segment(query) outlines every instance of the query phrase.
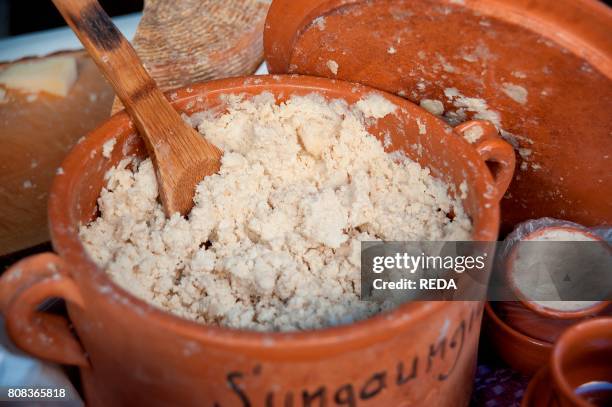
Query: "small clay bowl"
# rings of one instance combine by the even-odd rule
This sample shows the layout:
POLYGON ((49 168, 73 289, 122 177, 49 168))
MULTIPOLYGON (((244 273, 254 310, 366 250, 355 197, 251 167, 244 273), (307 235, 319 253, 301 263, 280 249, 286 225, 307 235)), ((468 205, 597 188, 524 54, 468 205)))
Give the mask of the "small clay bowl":
POLYGON ((597 318, 576 325, 569 329, 560 337, 555 346, 551 357, 550 366, 552 382, 559 399, 559 405, 563 407, 584 407, 607 406, 612 405, 612 318, 597 318))
POLYGON ((547 364, 551 353, 553 344, 533 338, 523 334, 514 329, 500 319, 493 309, 490 303, 485 304, 485 331, 492 347, 504 361, 514 369, 528 375, 534 374, 538 369, 547 364))
MULTIPOLYGON (((515 263, 518 253, 519 243, 513 247, 504 263, 504 270, 506 281, 519 302, 527 309, 535 314, 545 318, 568 320, 573 320, 573 322, 581 318, 594 316, 602 312, 610 305, 610 301, 598 301, 582 308, 565 310, 552 308, 527 298, 526 296, 516 284, 516 280, 512 277, 515 263)), ((606 247, 612 256, 612 248, 602 239, 598 236, 582 228, 567 226, 552 226, 539 229, 523 237, 520 241, 532 241, 541 240, 547 234, 551 235, 550 241, 555 240, 554 233, 569 233, 576 236, 576 240, 589 241, 595 241, 599 242, 606 247)))

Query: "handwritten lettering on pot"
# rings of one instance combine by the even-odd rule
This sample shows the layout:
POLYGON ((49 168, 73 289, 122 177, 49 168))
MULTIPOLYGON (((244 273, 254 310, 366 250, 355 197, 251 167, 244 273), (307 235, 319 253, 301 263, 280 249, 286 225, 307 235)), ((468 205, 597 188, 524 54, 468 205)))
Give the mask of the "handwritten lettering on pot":
MULTIPOLYGON (((459 321, 454 327, 435 341, 416 351, 414 356, 405 360, 399 360, 392 366, 376 368, 362 374, 361 379, 333 385, 323 383, 316 385, 308 385, 301 389, 286 390, 281 388, 267 389, 262 401, 260 390, 257 398, 249 392, 244 384, 248 380, 254 380, 265 373, 265 368, 258 364, 249 371, 231 371, 226 374, 227 388, 236 397, 232 404, 247 407, 263 405, 267 407, 281 406, 285 407, 312 406, 357 406, 360 401, 369 401, 392 389, 410 385, 414 381, 421 377, 432 376, 434 380, 442 382, 448 379, 452 374, 463 353, 466 335, 472 331, 473 325, 481 314, 482 306, 477 304, 471 311, 468 317, 459 321), (436 366, 447 366, 446 370, 439 372, 436 366)), ((221 407, 222 403, 216 402, 214 406, 221 407)))

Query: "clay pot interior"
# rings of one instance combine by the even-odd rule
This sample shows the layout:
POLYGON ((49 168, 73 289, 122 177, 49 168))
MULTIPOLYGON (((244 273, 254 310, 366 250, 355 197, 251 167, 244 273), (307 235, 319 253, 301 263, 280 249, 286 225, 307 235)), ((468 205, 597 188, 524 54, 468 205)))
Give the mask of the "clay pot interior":
POLYGON ((551 361, 551 372, 554 385, 562 401, 562 405, 585 406, 612 406, 612 318, 598 318, 577 325, 568 330, 561 336, 554 349, 551 361))

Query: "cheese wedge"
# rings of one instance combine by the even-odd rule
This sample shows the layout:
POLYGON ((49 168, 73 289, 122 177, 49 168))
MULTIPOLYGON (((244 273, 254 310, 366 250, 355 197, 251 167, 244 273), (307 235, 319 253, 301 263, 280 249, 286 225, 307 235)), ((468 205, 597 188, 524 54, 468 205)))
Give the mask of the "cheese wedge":
POLYGON ((69 92, 77 78, 77 70, 76 61, 73 57, 63 56, 58 56, 32 61, 26 61, 14 64, 8 68, 0 72, 0 83, 6 87, 28 92, 46 92, 55 95, 65 97, 69 92))

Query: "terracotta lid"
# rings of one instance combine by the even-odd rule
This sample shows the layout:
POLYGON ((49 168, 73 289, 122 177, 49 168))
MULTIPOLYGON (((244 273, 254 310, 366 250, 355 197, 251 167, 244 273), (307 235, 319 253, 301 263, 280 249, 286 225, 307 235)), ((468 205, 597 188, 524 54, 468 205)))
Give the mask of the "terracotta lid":
POLYGON ((612 181, 612 144, 610 140, 612 129, 612 11, 602 3, 592 0, 435 0, 369 2, 351 0, 275 0, 270 9, 265 27, 264 48, 271 73, 300 73, 356 81, 401 95, 455 122, 476 118, 493 121, 507 140, 514 144, 518 158, 516 176, 502 203, 503 231, 526 219, 553 216, 589 225, 612 222, 612 181))

